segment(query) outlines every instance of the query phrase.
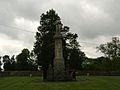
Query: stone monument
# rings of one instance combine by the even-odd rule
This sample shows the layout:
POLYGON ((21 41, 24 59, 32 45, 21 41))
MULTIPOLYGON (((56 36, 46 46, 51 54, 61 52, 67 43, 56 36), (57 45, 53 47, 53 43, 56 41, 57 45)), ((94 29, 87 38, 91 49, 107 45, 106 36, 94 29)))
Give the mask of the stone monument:
POLYGON ((54 64, 54 68, 53 66, 54 72, 54 80, 64 80, 65 78, 65 67, 63 55, 62 42, 62 37, 61 33, 62 25, 60 21, 61 20, 57 20, 55 24, 56 24, 56 32, 54 37, 55 41, 55 57, 53 62, 54 64))
POLYGON ((51 65, 49 66, 48 75, 47 74, 48 77, 47 78, 50 82, 50 80, 53 81, 61 81, 72 80, 72 77, 70 75, 68 70, 65 70, 65 62, 63 56, 63 52, 62 41, 62 37, 61 33, 62 25, 60 20, 58 20, 55 22, 56 28, 56 32, 54 37, 55 43, 55 57, 53 61, 53 68, 51 65))

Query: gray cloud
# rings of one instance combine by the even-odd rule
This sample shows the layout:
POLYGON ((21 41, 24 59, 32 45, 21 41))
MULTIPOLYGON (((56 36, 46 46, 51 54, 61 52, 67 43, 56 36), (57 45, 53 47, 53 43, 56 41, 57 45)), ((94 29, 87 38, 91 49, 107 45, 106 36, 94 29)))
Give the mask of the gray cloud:
MULTIPOLYGON (((120 5, 119 6, 120 2, 119 0, 77 0, 71 0, 67 1, 63 0, 1 0, 0 3, 0 20, 2 25, 0 25, 0 34, 4 34, 4 35, 8 36, 12 44, 12 40, 16 40, 19 42, 21 42, 23 47, 27 47, 30 48, 32 47, 35 40, 34 35, 34 34, 17 30, 15 28, 11 28, 3 25, 7 25, 16 27, 27 30, 34 31, 34 33, 37 29, 37 26, 35 25, 31 25, 31 23, 34 24, 35 22, 39 23, 40 17, 41 14, 52 8, 55 9, 61 18, 63 22, 64 25, 70 26, 70 28, 73 33, 77 33, 79 36, 79 40, 80 42, 84 41, 88 42, 91 41, 92 43, 96 42, 96 41, 100 43, 103 39, 114 36, 118 35, 119 37, 120 33, 120 30, 119 32, 120 26, 120 11, 119 13, 120 5), (20 22, 20 23, 15 21, 17 18, 20 22), (23 18, 23 22, 21 22, 21 18, 23 18), (104 37, 106 38, 101 38, 104 37)), ((90 50, 93 49, 92 45, 90 45, 84 44, 84 45, 83 50, 89 53, 87 54, 92 53, 92 52, 85 50, 85 47, 88 47, 90 50)), ((2 46, 0 47, 5 49, 5 47, 2 46)), ((91 56, 95 56, 93 53, 91 56)), ((12 52, 12 51, 13 50, 9 51, 12 52)))

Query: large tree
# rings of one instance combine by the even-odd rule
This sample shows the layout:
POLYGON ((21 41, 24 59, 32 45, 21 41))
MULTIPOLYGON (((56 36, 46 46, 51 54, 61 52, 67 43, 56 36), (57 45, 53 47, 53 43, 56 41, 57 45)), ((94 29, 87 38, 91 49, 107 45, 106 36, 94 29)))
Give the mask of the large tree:
POLYGON ((11 59, 9 55, 5 55, 3 56, 3 60, 4 66, 3 67, 5 71, 8 71, 13 70, 13 64, 15 62, 11 59))
POLYGON ((1 66, 2 64, 1 59, 2 57, 0 55, 0 72, 2 70, 1 66))
MULTIPOLYGON (((56 29, 56 25, 55 24, 56 20, 60 19, 60 18, 53 9, 48 11, 47 12, 42 14, 40 18, 40 26, 38 27, 38 31, 36 33, 36 37, 35 35, 36 41, 34 45, 34 50, 33 50, 37 58, 37 61, 38 65, 42 66, 43 72, 43 79, 46 79, 46 76, 47 70, 49 66, 50 63, 52 67, 53 66, 54 52, 54 37, 56 29)), ((80 59, 79 57, 82 55, 77 55, 81 52, 79 48, 78 49, 79 45, 76 39, 77 39, 77 34, 73 34, 69 32, 69 27, 65 26, 62 26, 61 35, 62 33, 63 39, 63 54, 65 61, 65 63, 70 62, 70 60, 75 61, 70 58, 74 58, 79 61, 75 63, 79 63, 80 59), (77 57, 72 54, 73 52, 72 53, 73 48, 75 52, 77 56, 77 57)))
POLYGON ((119 37, 113 37, 111 42, 105 43, 107 44, 102 44, 97 47, 97 49, 101 52, 107 57, 110 59, 112 59, 116 57, 120 57, 120 42, 119 37))
POLYGON ((17 62, 16 65, 17 63, 16 68, 18 70, 25 70, 26 71, 27 70, 32 71, 33 70, 37 70, 37 66, 35 65, 33 60, 31 59, 30 52, 28 49, 23 49, 21 53, 18 55, 17 54, 16 60, 17 58, 17 62))
POLYGON ((15 70, 15 63, 16 65, 14 54, 10 59, 10 56, 8 55, 4 55, 3 58, 3 63, 4 63, 3 67, 5 71, 11 71, 15 70))

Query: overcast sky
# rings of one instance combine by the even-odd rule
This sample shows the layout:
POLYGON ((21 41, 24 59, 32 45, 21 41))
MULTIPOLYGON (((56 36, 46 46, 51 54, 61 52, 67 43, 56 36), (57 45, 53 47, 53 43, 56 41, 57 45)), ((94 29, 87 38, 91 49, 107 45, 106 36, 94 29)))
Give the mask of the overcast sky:
POLYGON ((20 53, 23 48, 28 48, 30 51, 33 47, 33 45, 35 41, 35 33, 39 24, 41 14, 44 13, 50 9, 55 9, 58 14, 61 18, 64 25, 66 25, 70 27, 70 31, 74 33, 77 33, 79 37, 78 40, 81 46, 81 50, 85 52, 86 56, 91 57, 98 57, 102 55, 101 53, 97 52, 96 47, 97 46, 103 43, 110 41, 113 36, 119 36, 120 34, 120 6, 120 0, 0 0, 0 55, 6 55, 4 54, 12 55, 20 53), (26 30, 31 32, 25 32, 26 30))

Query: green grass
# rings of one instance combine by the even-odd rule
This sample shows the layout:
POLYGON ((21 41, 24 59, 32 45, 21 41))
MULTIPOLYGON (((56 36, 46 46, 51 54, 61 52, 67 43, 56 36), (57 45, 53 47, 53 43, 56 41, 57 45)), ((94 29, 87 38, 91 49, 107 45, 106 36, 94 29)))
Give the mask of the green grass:
POLYGON ((77 81, 67 82, 42 82, 42 78, 40 77, 30 77, 32 78, 28 77, 0 77, 0 90, 120 90, 120 76, 92 76, 88 77, 81 76, 77 77, 77 81))

